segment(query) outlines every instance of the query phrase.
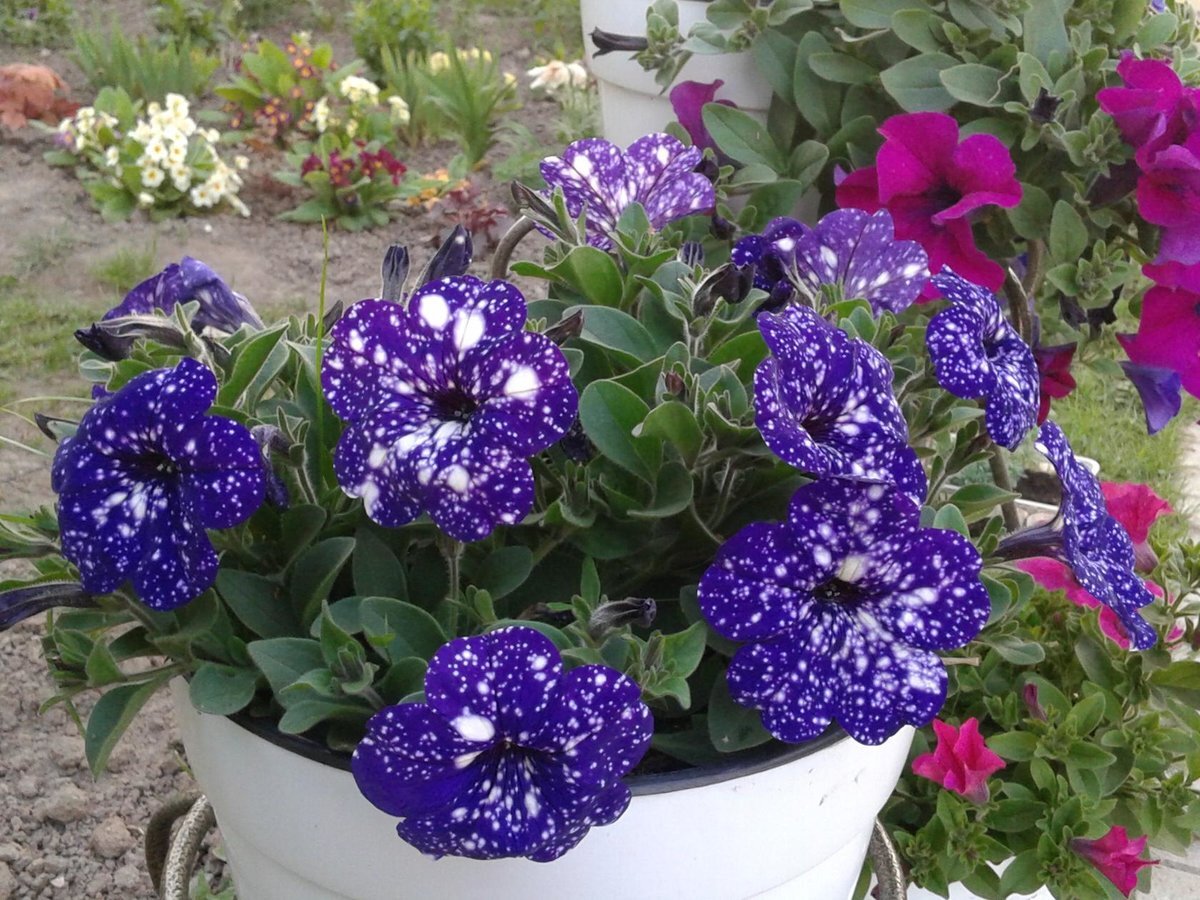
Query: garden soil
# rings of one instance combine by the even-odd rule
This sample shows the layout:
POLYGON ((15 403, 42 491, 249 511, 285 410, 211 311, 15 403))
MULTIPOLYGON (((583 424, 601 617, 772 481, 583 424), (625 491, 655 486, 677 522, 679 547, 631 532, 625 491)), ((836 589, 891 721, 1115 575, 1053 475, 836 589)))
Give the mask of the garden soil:
MULTIPOLYGON (((0 634, 0 898, 149 898, 155 896, 141 852, 142 830, 155 809, 176 791, 196 790, 184 759, 169 698, 163 693, 149 701, 113 754, 108 771, 95 780, 87 769, 79 730, 62 707, 37 712, 54 690, 41 655, 42 618, 38 617, 0 634)), ((72 306, 103 310, 106 297, 92 273, 120 247, 140 252, 151 248, 159 267, 189 254, 209 263, 267 317, 316 310, 322 262, 322 229, 277 221, 273 216, 295 204, 289 190, 271 181, 270 173, 281 167, 282 159, 254 156, 241 196, 253 210, 248 220, 230 214, 154 223, 140 216, 127 223, 104 224, 70 171, 46 166, 41 154, 51 146, 49 137, 27 129, 15 135, 0 130, 0 277, 17 276, 50 311, 72 306), (37 264, 39 245, 51 248, 37 264)), ((407 244, 418 268, 450 226, 436 213, 416 209, 386 227, 367 233, 330 232, 327 303, 349 302, 376 294, 383 251, 392 242, 407 244)), ((0 509, 11 511, 51 503, 48 459, 0 444, 0 509)), ((484 16, 477 33, 489 35, 488 48, 499 54, 504 69, 519 73, 534 63, 525 44, 532 25, 525 20, 484 16)), ((1 393, 10 398, 38 395, 81 395, 87 387, 67 373, 12 377, 0 359, 1 393)), ((0 45, 0 64, 17 61, 51 64, 70 82, 79 101, 91 99, 80 73, 61 51, 32 51, 0 45)), ((554 117, 553 105, 527 97, 517 120, 548 141, 554 117)), ((148 2, 120 0, 104 4, 113 21, 143 26, 148 2)), ((5 416, 0 433, 49 453, 53 446, 33 428, 5 416)), ((404 159, 411 169, 427 173, 450 161, 452 146, 420 150, 404 159)), ((339 59, 352 56, 345 36, 317 34, 315 40, 332 40, 339 59)), ((507 192, 503 185, 485 184, 490 199, 504 204, 507 192)), ((212 873, 220 869, 219 849, 206 863, 212 873)), ((13 573, 14 564, 0 564, 0 580, 13 573)), ((480 275, 486 271, 486 258, 476 264, 480 275)), ((90 700, 78 708, 85 719, 90 700)))

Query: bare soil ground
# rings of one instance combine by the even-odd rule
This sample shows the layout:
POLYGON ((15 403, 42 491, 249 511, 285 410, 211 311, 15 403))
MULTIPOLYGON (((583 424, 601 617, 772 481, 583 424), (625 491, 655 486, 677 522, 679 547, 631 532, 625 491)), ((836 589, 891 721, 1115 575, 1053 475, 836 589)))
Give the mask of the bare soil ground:
MULTIPOLYGON (((0 635, 0 898, 153 898, 140 847, 141 830, 156 807, 174 791, 195 789, 182 757, 169 698, 159 695, 144 709, 113 756, 111 771, 94 781, 84 762, 82 738, 62 708, 38 715, 38 706, 54 692, 39 651, 42 621, 39 617, 0 635)), ((322 254, 321 228, 278 222, 273 215, 292 205, 286 191, 268 178, 281 161, 255 157, 242 196, 254 213, 247 219, 226 215, 153 223, 139 215, 127 223, 106 224, 92 208, 86 193, 68 170, 50 168, 41 158, 50 141, 28 129, 16 135, 0 131, 0 277, 19 278, 22 290, 50 313, 80 312, 69 328, 84 327, 117 298, 97 281, 93 270, 119 250, 152 251, 158 267, 190 254, 209 263, 267 317, 316 309, 322 254)), ((328 302, 351 301, 376 294, 383 251, 393 241, 408 245, 418 265, 437 243, 436 229, 445 225, 423 210, 405 214, 386 228, 360 234, 330 232, 328 302)), ((0 510, 13 511, 51 503, 48 459, 0 443, 0 510)), ((475 29, 480 43, 499 55, 504 69, 519 73, 531 65, 530 21, 482 14, 475 29)), ((35 395, 82 396, 88 387, 68 371, 28 371, 0 357, 0 400, 35 395)), ((76 99, 90 101, 81 73, 63 53, 0 46, 0 62, 39 61, 53 65, 73 86, 76 99)), ((118 22, 132 32, 146 29, 148 0, 114 0, 104 3, 104 20, 118 22)), ((33 428, 6 414, 0 421, 0 434, 50 453, 52 446, 33 428)), ((554 115, 550 106, 527 97, 517 119, 538 134, 546 135, 554 115)), ((449 144, 409 154, 409 169, 424 172, 446 165, 455 150, 449 144)), ((9 314, 0 295, 0 335, 26 340, 9 314)), ((316 40, 332 40, 340 60, 352 57, 346 35, 317 33, 316 40)), ((500 202, 506 192, 497 184, 489 192, 500 202)))

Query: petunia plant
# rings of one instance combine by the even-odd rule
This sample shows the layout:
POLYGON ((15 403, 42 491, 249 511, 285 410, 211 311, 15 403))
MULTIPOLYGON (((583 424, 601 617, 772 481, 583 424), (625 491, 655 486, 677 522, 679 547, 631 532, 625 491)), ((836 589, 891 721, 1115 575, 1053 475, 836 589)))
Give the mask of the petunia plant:
MULTIPOLYGON (((485 278, 462 228, 418 271, 405 247, 388 249, 379 281, 287 321, 266 323, 208 267, 188 258, 145 284, 80 337, 95 404, 79 421, 39 420, 55 439, 56 509, 0 519, 2 555, 29 560, 34 572, 0 585, 0 624, 52 607, 45 647, 62 703, 101 689, 84 740, 93 769, 101 769, 122 725, 160 684, 181 675, 201 712, 261 719, 349 759, 364 800, 395 818, 398 837, 430 856, 557 858, 626 811, 629 773, 721 765, 752 749, 770 755, 828 734, 877 746, 935 722, 947 745, 918 767, 921 786, 901 796, 893 822, 909 822, 938 784, 976 804, 1023 802, 1022 829, 1050 820, 1046 846, 1021 843, 1066 897, 1103 896, 1083 852, 1114 809, 1153 841, 1178 834, 1200 807, 1185 789, 1177 744, 1162 744, 1162 769, 1138 769, 1143 738, 1124 732, 1124 703, 1172 734, 1196 736, 1194 663, 1175 659, 1164 643, 1192 640, 1190 580, 1159 603, 1135 570, 1147 562, 1148 502, 1131 536, 1053 418, 1038 428, 1040 369, 1023 319, 996 293, 942 261, 887 208, 837 210, 811 223, 783 216, 742 230, 720 213, 727 183, 697 148, 659 132, 625 146, 582 139, 542 163, 545 191, 513 187, 523 212, 485 278), (1112 674, 1103 697, 1060 672, 1069 752, 1061 780, 1048 760, 1043 797, 988 788, 998 755, 1012 771, 1041 752, 986 725, 971 704, 998 704, 1017 731, 1020 676, 998 687, 998 666, 1034 664, 1099 626, 1095 612, 1034 594, 1037 566, 1056 565, 1120 626, 1130 649, 1103 645, 1085 665, 1112 674), (1021 520, 1007 476, 1012 449, 1044 452, 1062 485, 1058 514, 1045 523, 1021 520), (1163 785, 1157 820, 1121 799, 1163 785), (1129 769, 1088 738, 1106 721, 1104 745, 1133 747, 1129 769)), ((957 871, 932 852, 921 877, 936 886, 957 874, 984 880, 1003 848, 983 837, 957 871)), ((903 843, 912 860, 931 837, 916 828, 903 843)))

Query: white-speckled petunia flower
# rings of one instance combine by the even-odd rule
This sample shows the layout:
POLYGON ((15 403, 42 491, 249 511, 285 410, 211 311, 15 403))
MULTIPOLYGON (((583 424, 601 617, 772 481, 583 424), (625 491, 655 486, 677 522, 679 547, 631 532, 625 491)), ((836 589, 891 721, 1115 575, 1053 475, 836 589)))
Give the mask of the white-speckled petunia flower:
POLYGON ((738 265, 756 264, 755 285, 777 297, 780 285, 789 286, 807 297, 818 297, 824 285, 835 286, 843 299, 866 299, 875 311, 903 312, 919 296, 929 277, 927 254, 918 242, 896 240, 891 215, 885 209, 871 214, 854 208, 827 213, 813 229, 797 220, 784 217, 771 221, 761 235, 750 235, 739 240, 732 250, 732 261, 738 265))
POLYGON ((590 243, 604 249, 611 248, 611 236, 624 210, 635 202, 642 205, 651 224, 657 229, 672 221, 695 213, 711 211, 715 205, 715 190, 709 179, 695 170, 703 155, 701 148, 688 147, 670 134, 654 133, 640 138, 624 150, 608 141, 598 138, 583 139, 570 144, 561 156, 544 159, 541 164, 541 173, 550 190, 561 187, 569 214, 576 218, 586 208, 590 243))
POLYGON ((787 463, 807 473, 895 484, 917 502, 925 500, 927 481, 923 467, 908 443, 907 426, 894 394, 892 367, 879 351, 860 339, 852 338, 807 307, 791 304, 777 313, 761 312, 757 321, 771 354, 757 367, 754 380, 754 401, 757 426, 767 446, 787 463))
POLYGON ((259 448, 248 429, 231 419, 205 414, 216 398, 217 384, 212 372, 194 359, 184 359, 173 369, 161 369, 139 374, 117 392, 102 397, 82 419, 75 435, 61 441, 53 462, 52 487, 59 494, 58 511, 64 556, 79 569, 84 590, 105 595, 130 578, 139 600, 154 609, 168 610, 189 602, 213 585, 219 560, 204 529, 232 527, 248 518, 261 505, 266 484, 259 448))
POLYGON ((523 856, 539 862, 554 860, 578 844, 592 827, 613 823, 627 808, 631 793, 620 779, 639 762, 649 745, 654 723, 637 684, 618 671, 602 665, 582 665, 564 674, 559 651, 547 637, 529 627, 512 627, 449 642, 431 658, 425 681, 425 701, 388 707, 375 714, 353 756, 352 770, 360 791, 376 807, 403 820, 397 826, 398 835, 424 853, 486 859, 523 856))
POLYGON ((1039 410, 1040 378, 1032 350, 1005 319, 995 294, 945 269, 931 279, 938 290, 952 305, 933 316, 927 329, 926 340, 938 382, 949 393, 964 399, 983 399, 985 403, 985 422, 989 436, 998 444, 1013 451, 1036 424, 1039 410))
POLYGON ((333 327, 322 367, 322 386, 332 408, 348 425, 336 449, 334 463, 338 480, 347 495, 362 498, 368 517, 383 526, 398 527, 427 512, 442 531, 463 542, 483 539, 499 524, 518 524, 533 506, 534 484, 528 457, 547 449, 567 432, 577 415, 578 399, 563 352, 547 337, 524 330, 527 304, 518 289, 504 281, 484 282, 469 275, 431 281, 416 291, 406 305, 372 298, 355 303, 333 327))
POLYGON ((924 726, 942 709, 948 677, 936 651, 961 647, 974 638, 986 622, 991 605, 980 577, 982 560, 969 539, 949 530, 921 527, 919 506, 891 487, 827 478, 801 487, 793 497, 786 522, 750 524, 727 541, 699 583, 699 602, 705 619, 720 635, 745 644, 734 655, 726 677, 735 702, 761 711, 764 727, 781 741, 800 742, 817 736, 836 720, 856 741, 879 745, 905 724, 924 726))

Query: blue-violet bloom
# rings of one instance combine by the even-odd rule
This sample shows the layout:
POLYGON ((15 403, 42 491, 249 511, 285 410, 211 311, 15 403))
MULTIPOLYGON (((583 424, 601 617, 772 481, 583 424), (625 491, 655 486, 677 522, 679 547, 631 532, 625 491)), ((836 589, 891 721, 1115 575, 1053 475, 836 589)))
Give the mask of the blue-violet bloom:
POLYGON ((826 478, 800 487, 793 496, 786 522, 747 525, 724 544, 699 583, 699 603, 705 619, 721 636, 743 643, 730 662, 727 678, 732 699, 741 705, 761 710, 763 724, 772 735, 786 742, 801 742, 817 736, 834 720, 860 743, 880 744, 905 724, 924 726, 940 711, 945 698, 947 675, 936 651, 960 647, 973 640, 987 620, 991 606, 980 576, 983 561, 969 540, 953 531, 919 526, 920 507, 892 487, 826 478))
POLYGON ((745 236, 734 245, 731 258, 736 265, 756 264, 755 285, 771 293, 781 284, 789 285, 810 301, 820 297, 823 284, 837 287, 843 299, 865 299, 876 312, 900 313, 917 299, 929 278, 927 254, 918 242, 896 240, 891 215, 884 209, 871 214, 854 208, 827 213, 813 228, 786 216, 771 221, 761 235, 745 236))
POLYGON ((1016 448, 1036 423, 1039 410, 1039 375, 1033 352, 1006 320, 995 294, 945 269, 931 279, 937 289, 952 305, 933 316, 927 329, 926 340, 938 383, 951 394, 964 399, 985 399, 985 422, 989 436, 998 444, 1011 450, 1016 448))
POLYGON ((217 382, 210 369, 187 357, 174 368, 141 373, 116 392, 98 401, 84 416, 75 435, 60 443, 52 467, 52 486, 57 494, 63 555, 79 569, 84 590, 92 594, 107 594, 130 578, 138 598, 152 609, 169 610, 193 600, 213 584, 219 561, 205 530, 234 527, 256 511, 264 498, 265 476, 258 446, 248 428, 228 418, 205 414, 216 398, 217 382))
POLYGON ((254 329, 263 329, 263 322, 245 297, 231 290, 214 270, 199 260, 185 256, 179 264, 170 264, 159 273, 139 283, 126 295, 121 304, 106 313, 103 320, 135 315, 148 315, 158 310, 169 314, 178 303, 199 301, 199 308, 192 323, 197 333, 207 328, 231 334, 244 324, 254 329))
POLYGON ((1102 488, 1095 475, 1077 460, 1064 433, 1056 423, 1048 421, 1041 427, 1036 446, 1052 463, 1059 477, 1062 494, 1058 514, 1051 523, 1014 533, 1001 541, 996 553, 1007 559, 1048 557, 1065 563, 1085 590, 1115 613, 1128 634, 1131 648, 1141 650, 1153 646, 1158 638, 1155 630, 1139 615, 1138 610, 1152 603, 1155 598, 1135 571, 1136 559, 1133 543, 1127 531, 1109 512, 1102 488))
POLYGON ((551 157, 541 161, 541 173, 550 190, 561 187, 569 214, 577 218, 586 207, 590 243, 606 250, 612 246, 611 236, 624 210, 635 202, 642 205, 651 224, 657 229, 676 219, 714 209, 715 193, 712 183, 703 175, 694 171, 703 156, 699 147, 687 147, 675 137, 664 133, 654 133, 638 139, 626 151, 601 138, 585 139, 571 143, 560 157, 551 157))
POLYGON ((461 541, 484 539, 497 524, 517 524, 530 510, 534 500, 534 480, 528 458, 548 448, 566 434, 577 414, 578 400, 563 352, 545 336, 523 330, 527 314, 523 295, 510 283, 458 275, 420 286, 405 306, 373 298, 354 303, 332 329, 320 376, 330 407, 349 424, 336 447, 334 465, 338 480, 347 495, 362 498, 369 518, 382 525, 397 528, 427 512, 442 531, 461 541))
POLYGON ((907 425, 894 395, 892 367, 878 350, 860 339, 851 337, 807 307, 790 304, 777 313, 761 312, 756 320, 771 354, 757 366, 754 381, 755 422, 767 446, 784 461, 807 473, 895 484, 918 503, 924 501, 928 484, 923 467, 907 441, 907 425))
POLYGON ((559 651, 547 637, 529 627, 512 627, 451 641, 433 654, 425 678, 425 701, 388 707, 375 714, 353 756, 352 770, 360 791, 378 808, 403 820, 396 826, 400 837, 424 853, 486 859, 523 856, 541 862, 554 860, 575 846, 592 827, 613 823, 629 805, 631 791, 619 780, 639 762, 649 745, 654 723, 637 684, 619 672, 603 665, 583 665, 564 674, 559 651))

